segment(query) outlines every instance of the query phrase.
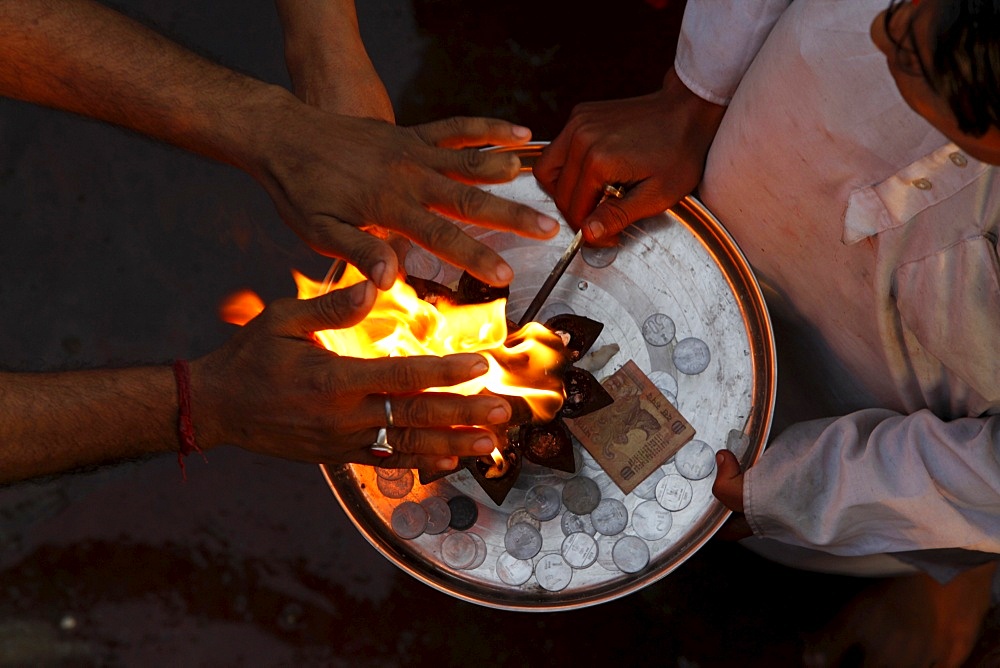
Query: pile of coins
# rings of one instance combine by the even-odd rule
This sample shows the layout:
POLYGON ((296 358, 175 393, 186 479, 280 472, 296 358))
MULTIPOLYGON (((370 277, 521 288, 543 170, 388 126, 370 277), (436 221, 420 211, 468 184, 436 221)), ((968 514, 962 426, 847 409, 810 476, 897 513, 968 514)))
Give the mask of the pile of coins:
MULTIPOLYGON (((638 573, 647 567, 652 559, 651 544, 668 536, 673 524, 673 514, 688 507, 695 493, 691 482, 705 478, 714 470, 714 450, 706 443, 694 439, 677 453, 670 465, 659 468, 630 493, 629 507, 620 499, 603 493, 594 476, 610 482, 587 452, 577 445, 581 474, 553 481, 551 477, 525 491, 523 504, 509 512, 502 546, 492 547, 474 529, 479 510, 476 501, 462 494, 451 497, 431 496, 418 501, 404 500, 392 510, 391 525, 398 538, 413 540, 423 535, 434 536, 452 530, 437 541, 435 551, 446 566, 460 571, 492 566, 497 579, 510 586, 519 587, 533 580, 545 591, 558 592, 569 586, 575 571, 596 567, 609 571, 608 575, 638 573), (553 533, 542 524, 555 521, 561 538, 553 542, 553 533), (494 561, 486 564, 491 549, 499 551, 494 561)), ((411 471, 378 469, 378 488, 401 499, 410 493, 414 478, 411 471)))

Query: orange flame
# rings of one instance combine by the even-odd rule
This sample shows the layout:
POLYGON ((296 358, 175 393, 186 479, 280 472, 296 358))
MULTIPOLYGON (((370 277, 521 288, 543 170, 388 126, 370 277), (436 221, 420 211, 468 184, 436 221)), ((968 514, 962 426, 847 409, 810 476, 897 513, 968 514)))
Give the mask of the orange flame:
MULTIPOLYGON (((563 344, 560 338, 538 323, 530 323, 509 337, 505 312, 506 300, 501 299, 487 304, 455 305, 440 299, 433 305, 419 298, 411 287, 403 281, 397 281, 390 290, 379 292, 372 310, 362 322, 350 328, 317 331, 314 336, 326 348, 341 355, 362 358, 426 355, 439 356, 464 352, 480 353, 486 360, 490 368, 482 376, 454 386, 428 389, 470 395, 486 391, 501 395, 523 397, 537 421, 546 421, 553 418, 563 403, 563 384, 559 374, 552 373, 563 361, 563 344)), ((355 267, 348 265, 341 279, 329 287, 293 271, 300 299, 312 298, 333 290, 345 288, 366 279, 355 267)), ((229 300, 223 308, 223 318, 242 325, 261 310, 264 304, 250 300, 245 293, 229 300)))

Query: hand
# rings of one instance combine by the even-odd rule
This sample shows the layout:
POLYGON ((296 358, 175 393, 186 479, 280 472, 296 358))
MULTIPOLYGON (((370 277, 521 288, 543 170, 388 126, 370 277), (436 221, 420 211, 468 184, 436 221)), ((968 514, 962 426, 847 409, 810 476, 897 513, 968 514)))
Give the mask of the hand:
POLYGON ((363 229, 376 225, 402 235, 495 287, 509 284, 514 271, 496 252, 462 232, 448 217, 537 238, 548 238, 558 232, 558 222, 529 208, 489 194, 469 184, 509 181, 519 173, 520 162, 514 154, 485 152, 464 147, 486 145, 518 145, 530 139, 530 131, 503 121, 479 118, 453 118, 404 129, 372 120, 330 115, 297 101, 275 114, 260 134, 264 152, 248 168, 269 192, 285 222, 317 252, 347 259, 382 289, 390 288, 398 272, 398 259, 388 244, 363 229))
POLYGON ((692 191, 701 179, 708 150, 726 108, 696 97, 670 69, 661 91, 645 96, 617 101, 585 103, 575 107, 565 128, 543 152, 534 169, 536 177, 574 228, 583 228, 586 242, 599 244, 615 236, 636 220, 662 213, 692 191), (597 207, 605 184, 624 185, 626 193, 623 199, 610 198, 597 207))
POLYGON ((983 622, 990 606, 991 583, 996 566, 994 562, 963 572, 944 585, 925 574, 887 579, 869 587, 848 604, 830 625, 809 643, 803 658, 804 665, 814 668, 839 665, 856 651, 862 655, 850 665, 951 668, 962 666, 973 650, 983 622))
POLYGON ((367 314, 375 300, 375 288, 369 281, 308 300, 285 299, 274 302, 237 332, 223 347, 192 363, 192 413, 202 447, 231 443, 255 452, 284 458, 319 463, 356 463, 452 470, 457 464, 455 456, 487 455, 497 444, 496 436, 487 428, 454 425, 488 425, 509 421, 512 410, 507 402, 496 396, 462 396, 444 393, 419 393, 422 388, 451 386, 485 373, 486 361, 476 354, 429 357, 362 359, 339 356, 318 345, 312 336, 315 331, 353 326, 367 314), (388 440, 397 452, 386 459, 378 459, 367 449, 375 440, 378 428, 386 426, 384 394, 390 395, 395 427, 388 430, 388 440))
POLYGON ((729 519, 716 535, 719 539, 737 541, 752 535, 752 531, 744 515, 743 490, 743 473, 740 465, 735 455, 730 450, 721 450, 716 453, 717 472, 712 492, 724 505, 735 513, 729 519))

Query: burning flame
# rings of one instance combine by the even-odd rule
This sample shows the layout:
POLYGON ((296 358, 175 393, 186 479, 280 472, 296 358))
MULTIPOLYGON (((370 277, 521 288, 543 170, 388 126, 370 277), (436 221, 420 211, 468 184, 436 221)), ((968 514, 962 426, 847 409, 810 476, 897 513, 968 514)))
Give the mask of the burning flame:
MULTIPOLYGON (((551 373, 563 363, 563 345, 561 339, 539 323, 531 323, 509 336, 505 311, 506 299, 485 304, 455 305, 440 299, 433 305, 419 298, 411 287, 403 281, 397 281, 390 290, 379 292, 372 310, 362 322, 350 328, 318 331, 314 336, 326 348, 340 355, 364 358, 425 355, 440 356, 464 352, 480 353, 487 361, 490 369, 481 376, 461 384, 444 388, 430 388, 426 391, 444 391, 466 395, 488 391, 496 394, 523 398, 538 421, 547 421, 555 416, 563 401, 563 384, 560 374, 551 373)), ((300 299, 312 298, 333 290, 345 288, 366 279, 355 267, 349 265, 340 280, 328 286, 312 280, 297 272, 293 272, 300 299)), ((230 298, 222 309, 223 319, 236 324, 244 324, 264 308, 256 294, 243 292, 230 298)))

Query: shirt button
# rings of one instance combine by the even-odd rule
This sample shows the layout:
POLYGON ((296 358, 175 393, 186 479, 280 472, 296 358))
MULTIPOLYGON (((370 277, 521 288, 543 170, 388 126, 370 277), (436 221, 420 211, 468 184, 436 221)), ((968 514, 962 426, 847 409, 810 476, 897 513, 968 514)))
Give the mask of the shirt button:
POLYGON ((910 183, 915 187, 922 190, 930 190, 932 187, 932 183, 928 179, 924 178, 919 178, 914 180, 910 183))
POLYGON ((963 154, 959 152, 953 152, 948 156, 953 164, 959 167, 963 167, 967 166, 968 162, 967 158, 963 154))

